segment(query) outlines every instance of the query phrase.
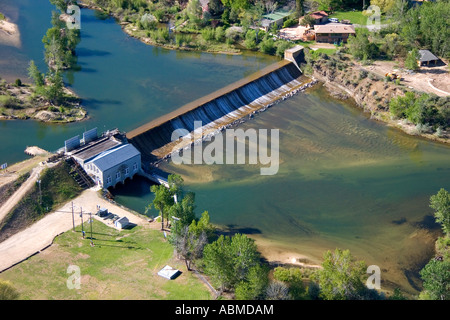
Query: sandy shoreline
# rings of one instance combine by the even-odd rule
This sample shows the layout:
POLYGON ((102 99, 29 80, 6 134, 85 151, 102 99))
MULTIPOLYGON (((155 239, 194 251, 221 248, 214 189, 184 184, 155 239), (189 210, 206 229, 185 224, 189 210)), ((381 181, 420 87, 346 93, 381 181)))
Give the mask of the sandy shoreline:
POLYGON ((19 29, 17 25, 5 19, 0 21, 0 44, 2 44, 16 47, 20 47, 21 45, 21 41, 19 29))

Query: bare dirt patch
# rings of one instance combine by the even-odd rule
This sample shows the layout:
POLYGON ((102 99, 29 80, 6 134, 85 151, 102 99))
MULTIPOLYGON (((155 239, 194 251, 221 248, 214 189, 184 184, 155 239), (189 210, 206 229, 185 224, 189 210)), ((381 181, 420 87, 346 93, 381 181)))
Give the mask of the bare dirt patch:
POLYGON ((443 96, 450 95, 450 74, 448 70, 448 65, 434 66, 429 66, 431 67, 424 66, 416 72, 412 73, 407 72, 400 63, 393 61, 375 61, 372 65, 366 66, 360 65, 360 67, 377 74, 381 77, 384 77, 386 73, 391 72, 394 70, 398 70, 401 77, 401 81, 404 85, 409 86, 419 91, 423 91, 429 93, 433 93, 439 96, 443 96))

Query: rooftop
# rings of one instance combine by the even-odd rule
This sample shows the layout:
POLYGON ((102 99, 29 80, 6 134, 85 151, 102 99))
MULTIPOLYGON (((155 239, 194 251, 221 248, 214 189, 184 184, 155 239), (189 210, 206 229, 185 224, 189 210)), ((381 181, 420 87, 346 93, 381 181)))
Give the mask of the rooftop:
POLYGON ((334 24, 328 23, 330 24, 322 25, 316 25, 314 26, 314 30, 316 34, 319 33, 319 34, 324 33, 355 33, 355 29, 353 25, 334 24))
POLYGON ((432 53, 428 50, 419 50, 419 55, 420 55, 419 60, 420 62, 424 62, 438 60, 440 59, 437 57, 432 53))
POLYGON ((317 12, 310 13, 310 16, 315 19, 320 19, 324 17, 328 17, 328 14, 324 11, 315 11, 317 12))
POLYGON ((115 148, 105 151, 101 153, 87 163, 93 164, 102 171, 104 171, 114 167, 125 161, 134 157, 141 154, 133 145, 129 144, 124 144, 115 148))
POLYGON ((70 154, 80 160, 85 161, 107 150, 115 147, 121 144, 121 142, 112 137, 106 137, 94 141, 87 144, 81 147, 71 151, 70 154))
POLYGON ((270 20, 278 21, 277 20, 283 19, 288 16, 292 14, 292 12, 290 11, 282 10, 278 10, 270 14, 266 14, 262 17, 270 20))

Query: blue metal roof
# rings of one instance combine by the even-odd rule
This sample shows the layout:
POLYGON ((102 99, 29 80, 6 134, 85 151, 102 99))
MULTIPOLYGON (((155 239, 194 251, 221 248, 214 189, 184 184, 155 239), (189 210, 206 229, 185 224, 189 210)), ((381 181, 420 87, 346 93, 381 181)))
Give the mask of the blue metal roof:
POLYGON ((87 163, 88 164, 94 164, 100 171, 105 171, 118 165, 138 155, 140 156, 140 152, 131 144, 124 144, 114 148, 110 149, 101 153, 87 163))

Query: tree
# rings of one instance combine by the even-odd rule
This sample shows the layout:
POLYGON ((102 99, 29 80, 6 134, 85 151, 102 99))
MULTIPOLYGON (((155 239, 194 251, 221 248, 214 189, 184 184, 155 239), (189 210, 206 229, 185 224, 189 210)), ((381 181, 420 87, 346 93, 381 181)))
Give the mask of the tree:
POLYGON ((50 73, 47 77, 49 80, 49 84, 44 93, 45 96, 47 100, 48 100, 54 104, 59 105, 63 97, 64 93, 64 84, 61 72, 60 71, 56 71, 54 72, 50 72, 50 73))
POLYGON ((315 23, 315 19, 309 14, 307 14, 307 15, 303 17, 304 18, 300 21, 300 25, 304 26, 308 26, 313 27, 315 23))
POLYGON ((175 174, 171 174, 168 176, 168 180, 169 190, 172 195, 175 196, 181 200, 182 195, 183 197, 184 189, 183 191, 184 182, 183 178, 179 175, 175 174))
POLYGON ((234 235, 231 239, 231 250, 234 268, 234 274, 236 278, 235 283, 245 280, 247 276, 250 269, 255 266, 259 264, 260 254, 257 250, 257 248, 254 240, 250 238, 243 234, 237 234, 234 235))
POLYGON ((214 283, 219 286, 221 291, 231 287, 234 282, 234 269, 230 249, 231 239, 222 235, 212 243, 205 246, 203 252, 204 272, 209 275, 214 283))
MULTIPOLYGON (((165 229, 164 228, 164 219, 169 211, 170 207, 174 204, 173 196, 169 189, 162 185, 153 185, 150 190, 154 193, 155 197, 152 202, 153 206, 160 212, 161 220, 161 230, 165 229)), ((148 211, 151 207, 151 203, 147 208, 148 211)))
POLYGON ((250 4, 249 0, 221 0, 223 5, 231 9, 246 9, 250 8, 250 4))
POLYGON ((249 271, 246 280, 240 282, 236 287, 235 291, 235 295, 236 299, 241 300, 253 300, 260 299, 264 298, 264 294, 268 285, 269 280, 268 275, 270 269, 266 266, 257 265, 249 269, 249 271))
POLYGON ((414 70, 414 71, 419 69, 419 67, 417 61, 419 58, 419 53, 417 49, 418 48, 413 48, 407 55, 406 59, 405 60, 405 66, 407 69, 414 70))
POLYGON ((0 280, 0 300, 16 300, 19 298, 19 294, 9 281, 6 281, 0 280))
POLYGON ((259 265, 260 255, 253 240, 242 234, 236 234, 232 237, 226 237, 222 235, 215 241, 205 246, 203 253, 203 259, 205 271, 220 288, 221 291, 234 288, 240 283, 244 281, 250 282, 248 278, 251 269, 259 265))
POLYGON ((175 203, 169 208, 170 220, 173 217, 177 218, 177 223, 182 227, 190 225, 195 218, 195 193, 189 191, 182 200, 175 203))
POLYGON ((348 39, 347 45, 350 53, 357 59, 362 60, 366 60, 374 58, 377 54, 378 48, 373 42, 369 41, 369 31, 364 28, 356 30, 356 36, 350 36, 348 39))
POLYGON ((191 232, 192 232, 198 236, 202 233, 206 234, 208 240, 211 240, 214 235, 214 230, 215 230, 214 226, 210 223, 210 219, 208 211, 204 211, 201 216, 201 217, 198 221, 194 219, 191 223, 189 227, 191 232))
POLYGON ((381 12, 384 13, 388 12, 394 6, 395 0, 370 0, 370 4, 379 7, 381 12))
POLYGON ((290 299, 288 286, 284 283, 280 281, 274 281, 270 282, 266 290, 265 297, 266 300, 288 300, 290 299))
POLYGON ((199 0, 189 0, 188 4, 186 7, 186 12, 188 17, 190 21, 196 25, 198 25, 201 23, 202 9, 201 5, 199 0))
POLYGON ((303 279, 302 281, 303 276, 301 270, 298 268, 292 268, 276 267, 273 274, 274 279, 283 282, 288 286, 290 295, 294 299, 301 299, 304 293, 305 293, 305 289, 303 285, 303 279))
POLYGON ((28 73, 29 77, 33 79, 33 81, 36 86, 36 87, 40 87, 44 86, 45 82, 44 81, 44 76, 38 69, 34 61, 32 59, 29 64, 28 73))
POLYGON ((187 270, 191 270, 191 266, 194 260, 201 258, 204 248, 207 243, 207 237, 205 232, 203 232, 198 235, 194 232, 187 226, 183 226, 174 237, 171 237, 171 241, 176 251, 178 256, 182 258, 185 262, 187 270))
POLYGON ((69 3, 73 1, 71 0, 50 0, 50 2, 51 4, 56 6, 60 11, 65 13, 67 9, 69 3))
POLYGON ((434 209, 436 213, 434 213, 436 221, 442 225, 442 229, 448 238, 450 235, 450 196, 449 192, 442 188, 441 188, 437 194, 430 197, 430 207, 434 209))
POLYGON ((404 17, 404 15, 408 9, 408 4, 409 4, 408 0, 394 0, 394 3, 390 9, 390 12, 395 20, 396 21, 402 21, 404 17))
POLYGON ((407 300, 405 296, 403 294, 399 288, 395 288, 392 295, 387 299, 390 300, 407 300))
POLYGON ((304 0, 296 0, 296 18, 298 18, 304 15, 304 10, 303 6, 304 4, 304 0))
POLYGON ((429 298, 433 300, 450 300, 450 262, 446 261, 440 261, 433 259, 419 272, 423 280, 423 286, 429 298))
POLYGON ((343 250, 337 249, 333 252, 327 251, 324 256, 324 261, 322 264, 323 269, 319 270, 312 276, 318 280, 321 289, 320 296, 326 300, 351 300, 360 298, 360 293, 366 289, 361 279, 366 271, 366 267, 364 261, 355 261, 349 250, 343 250))

